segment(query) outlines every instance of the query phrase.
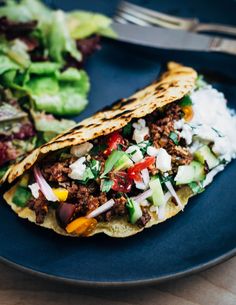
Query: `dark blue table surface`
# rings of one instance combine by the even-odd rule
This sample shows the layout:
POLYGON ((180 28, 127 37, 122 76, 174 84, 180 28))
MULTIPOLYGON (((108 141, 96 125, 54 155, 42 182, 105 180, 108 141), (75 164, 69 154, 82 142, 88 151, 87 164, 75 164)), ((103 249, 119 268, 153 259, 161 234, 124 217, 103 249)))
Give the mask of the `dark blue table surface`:
MULTIPOLYGON (((209 186, 205 192, 192 199, 184 212, 160 225, 147 230, 140 234, 126 239, 113 239, 102 235, 87 239, 74 239, 62 237, 17 218, 3 202, 0 206, 0 256, 25 268, 62 279, 69 279, 81 284, 109 284, 157 280, 196 270, 204 266, 214 263, 232 253, 236 250, 236 223, 235 219, 236 209, 236 162, 232 162, 225 171, 217 176, 213 184, 209 186)), ((208 80, 225 93, 231 107, 236 108, 236 58, 230 55, 160 50, 119 43, 103 39, 102 49, 89 59, 86 68, 91 78, 91 86, 90 103, 87 109, 76 120, 80 120, 90 115, 100 108, 119 98, 128 96, 134 91, 150 82, 164 70, 167 61, 173 60, 192 66, 205 75, 208 80)), ((198 0, 190 1, 185 0, 173 1, 159 0, 153 1, 132 1, 165 12, 187 17, 198 16, 203 22, 218 22, 236 25, 236 1, 229 0, 221 1, 202 1, 198 0)), ((99 0, 63 1, 54 1, 58 7, 68 10, 77 8, 101 12, 112 16, 118 1, 99 0)))

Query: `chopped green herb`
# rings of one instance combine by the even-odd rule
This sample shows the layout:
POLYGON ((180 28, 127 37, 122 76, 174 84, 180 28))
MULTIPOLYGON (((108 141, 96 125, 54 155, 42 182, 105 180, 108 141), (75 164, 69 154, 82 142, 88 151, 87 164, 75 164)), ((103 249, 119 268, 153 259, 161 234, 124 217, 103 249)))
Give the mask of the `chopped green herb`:
POLYGON ((165 176, 163 175, 159 175, 159 177, 161 184, 162 184, 169 181, 172 183, 170 184, 174 184, 174 177, 170 175, 165 176))
POLYGON ((144 156, 147 152, 147 148, 152 145, 151 141, 144 141, 137 144, 137 145, 141 151, 144 156))
POLYGON ((102 185, 102 192, 109 192, 114 183, 112 180, 103 180, 102 185))
POLYGON ((129 123, 124 127, 123 128, 122 133, 124 137, 129 137, 132 133, 132 125, 133 124, 129 123))
POLYGON ((192 182, 188 184, 191 189, 195 195, 196 194, 203 192, 205 189, 204 189, 201 182, 197 183, 198 182, 192 182))
POLYGON ((169 135, 169 138, 173 141, 175 145, 178 145, 179 143, 178 138, 178 134, 172 131, 171 131, 169 135))
POLYGON ((118 160, 123 156, 124 152, 122 151, 114 150, 109 156, 105 163, 105 168, 103 174, 102 173, 101 178, 103 178, 107 175, 106 174, 110 172, 118 160))
POLYGON ((101 166, 99 161, 93 159, 89 162, 88 163, 82 179, 83 183, 85 184, 91 179, 96 179, 99 175, 100 170, 101 166))
POLYGON ((136 154, 137 150, 135 150, 131 152, 127 154, 130 156, 128 157, 131 157, 136 154))
POLYGON ((193 104, 191 99, 189 95, 184 96, 183 98, 179 103, 180 106, 182 107, 187 106, 191 106, 193 104))
POLYGON ((24 207, 27 203, 28 201, 31 197, 31 193, 27 188, 20 186, 18 186, 13 197, 13 203, 20 207, 24 207))
POLYGON ((84 183, 85 183, 89 182, 87 181, 94 178, 94 175, 90 168, 91 167, 87 167, 83 175, 83 179, 82 179, 84 183))
POLYGON ((123 146, 120 144, 117 145, 117 150, 122 151, 123 150, 123 146))
POLYGON ((94 159, 89 162, 89 166, 93 174, 95 179, 98 177, 100 172, 101 166, 100 162, 97 160, 94 159))

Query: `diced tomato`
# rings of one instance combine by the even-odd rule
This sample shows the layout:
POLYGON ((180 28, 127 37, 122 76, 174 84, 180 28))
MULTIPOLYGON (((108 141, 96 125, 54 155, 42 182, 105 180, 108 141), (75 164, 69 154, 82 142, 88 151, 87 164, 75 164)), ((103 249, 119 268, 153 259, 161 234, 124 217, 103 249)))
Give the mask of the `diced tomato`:
POLYGON ((126 172, 122 171, 117 171, 119 172, 113 173, 112 179, 113 183, 112 188, 113 190, 118 192, 127 193, 131 191, 131 189, 133 182, 131 178, 130 179, 128 175, 126 172))
POLYGON ((133 166, 129 168, 128 169, 128 176, 129 178, 134 180, 138 182, 142 182, 141 171, 147 168, 152 165, 155 161, 155 157, 154 156, 150 156, 145 158, 141 161, 137 163, 133 166))
POLYGON ((106 150, 104 151, 104 155, 107 156, 109 156, 113 150, 117 149, 119 144, 124 144, 124 140, 123 138, 118 131, 113 132, 108 138, 107 145, 108 146, 106 150))

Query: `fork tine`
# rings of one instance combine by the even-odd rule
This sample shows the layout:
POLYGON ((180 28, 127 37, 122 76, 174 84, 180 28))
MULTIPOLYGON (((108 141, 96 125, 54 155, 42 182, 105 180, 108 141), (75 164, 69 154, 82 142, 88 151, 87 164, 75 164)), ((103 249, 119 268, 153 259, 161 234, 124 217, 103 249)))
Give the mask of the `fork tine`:
POLYGON ((123 21, 126 21, 126 23, 130 22, 131 23, 142 26, 150 26, 150 23, 145 21, 141 19, 136 17, 136 16, 131 15, 125 12, 118 11, 116 16, 113 19, 118 22, 121 23, 121 22, 124 23, 123 21))
POLYGON ((118 11, 120 16, 124 12, 135 17, 143 20, 144 21, 152 24, 175 29, 189 29, 194 20, 195 19, 189 19, 176 17, 155 11, 124 1, 123 1, 119 4, 118 11))
POLYGON ((129 9, 135 11, 137 11, 141 13, 145 13, 147 15, 155 17, 160 18, 163 20, 171 22, 175 24, 182 23, 182 22, 191 20, 192 19, 182 18, 170 15, 153 10, 140 6, 130 3, 126 1, 121 1, 120 3, 120 7, 122 7, 125 9, 129 9))
POLYGON ((177 25, 173 25, 172 23, 166 22, 159 19, 150 17, 143 14, 141 14, 138 12, 125 11, 122 11, 120 10, 116 12, 118 17, 125 19, 129 22, 139 25, 146 25, 144 26, 151 25, 156 25, 168 28, 177 29, 183 28, 177 25))

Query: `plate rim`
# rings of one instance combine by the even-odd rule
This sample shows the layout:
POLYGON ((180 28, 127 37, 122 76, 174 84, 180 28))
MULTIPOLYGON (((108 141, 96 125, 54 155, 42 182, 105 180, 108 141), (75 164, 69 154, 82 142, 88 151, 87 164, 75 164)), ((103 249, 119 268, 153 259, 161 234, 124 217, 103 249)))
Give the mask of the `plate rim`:
POLYGON ((147 286, 164 283, 173 280, 178 279, 195 274, 215 266, 228 260, 236 255, 236 247, 229 251, 207 262, 199 264, 196 267, 188 268, 180 272, 172 273, 162 276, 149 279, 140 280, 116 281, 98 281, 78 280, 50 274, 43 272, 38 271, 12 261, 0 255, 0 262, 22 272, 29 274, 33 276, 54 282, 62 283, 66 284, 80 287, 95 288, 119 288, 136 287, 147 286))

